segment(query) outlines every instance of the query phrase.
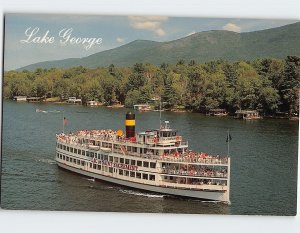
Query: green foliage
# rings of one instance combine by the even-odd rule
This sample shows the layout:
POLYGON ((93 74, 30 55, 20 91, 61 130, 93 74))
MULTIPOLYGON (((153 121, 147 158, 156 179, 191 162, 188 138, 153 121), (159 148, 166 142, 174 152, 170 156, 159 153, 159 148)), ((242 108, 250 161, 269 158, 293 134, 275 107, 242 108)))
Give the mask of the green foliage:
POLYGON ((187 64, 181 59, 175 64, 162 63, 160 66, 138 63, 131 67, 116 67, 113 63, 106 68, 88 69, 81 66, 65 70, 61 69, 38 69, 32 72, 27 70, 5 72, 3 83, 3 98, 13 98, 13 96, 20 95, 59 98, 66 98, 73 96, 80 98, 85 102, 91 100, 96 100, 108 105, 119 103, 123 104, 127 107, 131 107, 135 104, 150 103, 157 106, 157 100, 161 99, 165 108, 183 108, 194 111, 205 112, 213 108, 225 108, 232 113, 239 109, 256 109, 269 116, 279 111, 286 111, 292 114, 298 112, 299 108, 300 68, 300 57, 290 56, 283 60, 266 58, 249 62, 243 61, 231 63, 227 61, 220 60, 199 64, 192 60, 187 64))

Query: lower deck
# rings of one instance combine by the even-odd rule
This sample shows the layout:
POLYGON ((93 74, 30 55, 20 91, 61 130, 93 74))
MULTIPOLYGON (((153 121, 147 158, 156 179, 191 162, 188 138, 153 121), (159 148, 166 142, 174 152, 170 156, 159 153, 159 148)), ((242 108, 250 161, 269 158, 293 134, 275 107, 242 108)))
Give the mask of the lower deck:
POLYGON ((208 200, 220 201, 222 202, 229 203, 229 192, 217 192, 205 190, 178 189, 178 188, 163 186, 159 186, 137 183, 131 181, 118 179, 116 178, 86 171, 82 169, 69 166, 63 163, 57 162, 57 165, 62 168, 85 176, 89 177, 124 186, 129 187, 136 189, 142 190, 159 193, 163 194, 179 196, 193 198, 208 200))
POLYGON ((93 158, 72 153, 59 149, 57 149, 56 156, 56 160, 59 166, 63 167, 69 170, 73 170, 78 173, 86 175, 95 178, 104 180, 113 179, 111 182, 119 184, 124 182, 127 184, 121 184, 128 186, 161 193, 160 189, 167 189, 178 190, 176 191, 161 192, 165 193, 214 200, 218 200, 228 202, 229 200, 228 179, 222 174, 217 173, 215 178, 213 173, 198 173, 190 168, 190 172, 179 170, 180 166, 182 168, 186 165, 178 163, 170 163, 163 161, 144 159, 137 159, 129 156, 125 157, 123 155, 111 153, 94 155, 93 158), (222 196, 222 198, 207 198, 205 194, 204 197, 198 197, 198 193, 220 193, 216 196, 222 196), (189 196, 184 192, 189 191, 189 196), (173 194, 178 192, 182 194, 173 194), (191 175, 191 171, 195 172, 191 175), (196 192, 191 195, 191 192, 196 192))

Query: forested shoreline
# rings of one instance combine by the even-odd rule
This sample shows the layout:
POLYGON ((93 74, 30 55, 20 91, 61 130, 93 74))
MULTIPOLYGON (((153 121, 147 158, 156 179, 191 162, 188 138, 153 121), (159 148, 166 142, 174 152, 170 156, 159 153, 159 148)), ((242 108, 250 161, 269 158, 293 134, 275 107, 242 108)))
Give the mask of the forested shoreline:
POLYGON ((52 98, 56 97, 60 99, 73 96, 82 99, 83 103, 90 100, 95 100, 108 105, 119 103, 123 104, 127 107, 131 107, 135 104, 148 103, 158 106, 157 100, 161 98, 164 108, 187 110, 199 112, 206 112, 210 109, 223 108, 232 113, 239 109, 251 109, 260 111, 264 115, 273 115, 279 112, 284 112, 290 115, 298 113, 299 107, 300 71, 300 57, 288 56, 285 60, 275 59, 260 59, 253 61, 247 61, 231 62, 220 60, 199 64, 192 60, 188 61, 180 60, 175 64, 168 64, 164 63, 159 66, 138 63, 130 67, 115 67, 112 63, 109 67, 93 69, 88 69, 81 66, 68 69, 37 69, 33 71, 9 71, 4 73, 3 88, 3 97, 10 100, 15 96, 28 96, 52 98))

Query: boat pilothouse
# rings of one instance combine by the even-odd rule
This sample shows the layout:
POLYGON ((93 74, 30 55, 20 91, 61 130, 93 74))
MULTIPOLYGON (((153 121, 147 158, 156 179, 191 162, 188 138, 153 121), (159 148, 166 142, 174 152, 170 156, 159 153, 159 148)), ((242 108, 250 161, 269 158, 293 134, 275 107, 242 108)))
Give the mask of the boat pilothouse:
POLYGON ((75 133, 57 135, 56 157, 57 165, 65 169, 98 179, 134 188, 171 195, 190 197, 209 200, 215 200, 229 203, 230 173, 230 158, 227 156, 214 156, 201 152, 194 152, 188 149, 188 144, 178 132, 170 127, 170 123, 167 121, 158 129, 135 133, 135 115, 131 113, 127 113, 125 122, 126 130, 125 135, 122 130, 115 131, 110 129, 102 130, 82 130, 75 133))

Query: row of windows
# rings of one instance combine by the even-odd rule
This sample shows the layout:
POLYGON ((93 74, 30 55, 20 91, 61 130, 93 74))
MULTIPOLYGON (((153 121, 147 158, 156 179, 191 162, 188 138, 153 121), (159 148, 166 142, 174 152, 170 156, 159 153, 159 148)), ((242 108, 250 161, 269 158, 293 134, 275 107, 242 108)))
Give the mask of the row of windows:
POLYGON ((58 144, 58 148, 77 154, 93 158, 96 158, 100 160, 106 160, 112 162, 120 163, 124 163, 129 165, 133 165, 140 166, 147 168, 156 168, 156 163, 152 162, 142 161, 131 159, 127 159, 110 156, 104 154, 100 154, 100 153, 82 150, 74 148, 60 144, 58 144))
MULTIPOLYGON (((119 175, 134 177, 139 179, 150 180, 155 181, 155 175, 144 173, 131 171, 119 169, 119 175)), ((81 161, 80 159, 77 159, 63 155, 59 153, 57 153, 57 158, 59 158, 68 162, 70 162, 78 165, 85 166, 85 161, 81 161)), ((101 165, 93 163, 89 163, 89 167, 93 169, 100 170, 102 169, 103 171, 112 173, 117 171, 117 169, 115 168, 104 166, 102 167, 101 165)))
POLYGON ((78 165, 85 166, 85 161, 83 161, 79 159, 72 158, 61 154, 59 153, 57 153, 57 158, 73 163, 78 165))
POLYGON ((147 180, 155 181, 155 175, 151 174, 144 173, 131 171, 125 170, 123 170, 119 169, 119 175, 128 176, 135 178, 147 180))

